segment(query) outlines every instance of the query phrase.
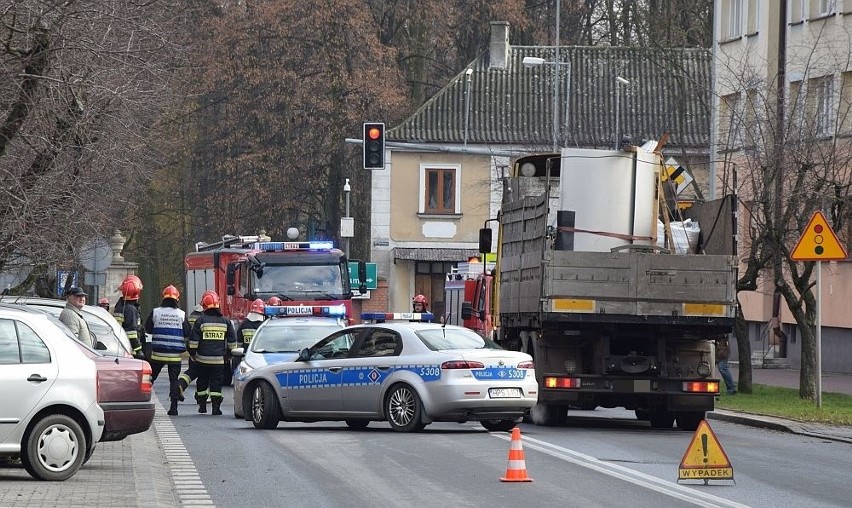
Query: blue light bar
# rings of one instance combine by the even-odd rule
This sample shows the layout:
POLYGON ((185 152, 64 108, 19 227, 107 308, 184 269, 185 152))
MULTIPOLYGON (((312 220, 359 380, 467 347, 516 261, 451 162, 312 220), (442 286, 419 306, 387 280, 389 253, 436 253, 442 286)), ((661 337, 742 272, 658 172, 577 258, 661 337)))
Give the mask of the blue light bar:
POLYGON ((432 322, 435 316, 431 313, 415 313, 411 312, 399 313, 371 313, 361 313, 361 320, 380 321, 405 320, 410 321, 421 321, 432 322))
POLYGON ((343 304, 333 306, 310 306, 304 305, 282 306, 270 306, 268 305, 264 307, 264 314, 269 317, 309 317, 313 316, 326 317, 346 317, 346 306, 343 304))
POLYGON ((254 244, 253 249, 269 252, 277 252, 291 250, 329 250, 334 248, 333 242, 328 241, 312 242, 289 242, 274 241, 270 242, 258 242, 254 244))

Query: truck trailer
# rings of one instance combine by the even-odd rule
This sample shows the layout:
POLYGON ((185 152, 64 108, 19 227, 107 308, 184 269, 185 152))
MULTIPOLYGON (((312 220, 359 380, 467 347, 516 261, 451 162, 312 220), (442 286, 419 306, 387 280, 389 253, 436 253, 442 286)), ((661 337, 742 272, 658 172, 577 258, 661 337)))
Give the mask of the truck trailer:
MULTIPOLYGON (((533 421, 546 425, 564 424, 569 408, 624 407, 655 428, 671 428, 675 421, 680 429, 695 430, 718 396, 719 380, 713 377, 712 339, 732 331, 736 313, 735 198, 731 196, 683 209, 667 190, 662 156, 652 143, 644 148, 630 147, 623 150, 562 149, 561 153, 535 155, 517 159, 504 185, 499 224, 493 306, 485 309, 472 300, 464 314, 491 315, 497 328, 495 338, 507 348, 533 354, 540 394, 533 421), (695 245, 680 246, 674 243, 679 228, 691 223, 701 228, 695 245)), ((490 228, 480 232, 481 250, 490 251, 490 228)))

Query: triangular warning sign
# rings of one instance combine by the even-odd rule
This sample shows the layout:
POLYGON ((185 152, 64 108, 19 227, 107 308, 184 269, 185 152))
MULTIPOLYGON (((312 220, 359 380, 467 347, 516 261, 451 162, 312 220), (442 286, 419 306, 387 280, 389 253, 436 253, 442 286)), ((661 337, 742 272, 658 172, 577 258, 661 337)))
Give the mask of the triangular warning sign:
POLYGON ((706 420, 702 420, 699 425, 682 459, 679 469, 679 480, 686 479, 698 479, 702 480, 719 479, 733 479, 733 469, 727 456, 706 420))
POLYGON ((803 231, 799 240, 790 255, 792 261, 819 261, 842 260, 847 258, 847 251, 840 242, 821 211, 816 211, 803 231))

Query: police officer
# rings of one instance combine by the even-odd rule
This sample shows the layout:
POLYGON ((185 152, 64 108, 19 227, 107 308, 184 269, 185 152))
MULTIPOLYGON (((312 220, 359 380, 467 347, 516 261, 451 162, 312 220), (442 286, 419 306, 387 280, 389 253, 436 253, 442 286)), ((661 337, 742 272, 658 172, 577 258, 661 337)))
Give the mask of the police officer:
POLYGON ((132 347, 134 357, 142 359, 149 358, 148 348, 145 344, 145 334, 142 324, 138 301, 143 288, 141 280, 138 276, 130 274, 124 279, 119 288, 122 295, 117 302, 113 310, 113 315, 126 332, 132 347))
POLYGON ((190 358, 193 360, 186 372, 180 375, 180 392, 184 391, 194 379, 198 379, 196 390, 196 399, 199 413, 207 413, 206 404, 209 395, 212 405, 212 415, 221 415, 223 373, 225 357, 236 346, 236 335, 231 322, 222 315, 219 309, 219 295, 214 291, 206 291, 201 298, 203 313, 195 322, 190 332, 189 349, 190 358))
POLYGON ((167 414, 173 416, 178 414, 178 404, 180 393, 179 377, 181 368, 181 356, 186 350, 186 340, 189 336, 191 330, 184 311, 178 308, 179 292, 175 286, 170 285, 163 289, 161 306, 152 310, 145 322, 145 331, 151 335, 151 352, 150 361, 152 369, 151 379, 153 384, 164 366, 167 368, 170 386, 169 395, 171 404, 167 414))

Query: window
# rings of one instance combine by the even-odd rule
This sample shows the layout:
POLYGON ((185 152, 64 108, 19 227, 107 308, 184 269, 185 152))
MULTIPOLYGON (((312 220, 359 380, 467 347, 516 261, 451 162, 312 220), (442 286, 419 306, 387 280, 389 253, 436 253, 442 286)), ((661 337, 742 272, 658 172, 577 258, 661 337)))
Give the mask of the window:
POLYGON ((852 71, 849 71, 842 73, 842 79, 840 103, 838 114, 840 127, 840 131, 846 133, 852 132, 852 71))
POLYGON ((792 0, 790 3, 790 22, 793 24, 802 22, 807 16, 807 7, 809 0, 792 0))
POLYGON ((419 213, 448 214, 455 214, 460 213, 460 198, 459 194, 460 176, 460 167, 456 165, 422 165, 421 170, 421 200, 419 208, 419 213))
POLYGON ((824 136, 832 133, 832 119, 831 110, 832 88, 832 76, 826 76, 809 80, 808 105, 809 118, 813 121, 813 133, 818 136, 824 136))
POLYGON ((20 363, 20 358, 19 347, 15 328, 14 321, 6 319, 0 320, 0 364, 16 364, 20 363))
POLYGON ((816 16, 825 16, 830 14, 834 12, 835 0, 816 0, 814 5, 815 9, 813 13, 816 16))
POLYGON ((802 109, 801 104, 802 99, 801 95, 802 85, 802 80, 790 81, 788 96, 788 127, 792 135, 799 137, 801 133, 801 120, 802 122, 801 113, 802 109))
POLYGON ((759 100, 758 91, 754 89, 747 91, 747 102, 745 106, 744 117, 744 127, 743 132, 744 144, 747 146, 756 146, 760 139, 761 124, 757 121, 760 115, 758 114, 760 105, 759 100))
POLYGON ((759 0, 748 0, 747 34, 750 35, 756 34, 758 31, 759 13, 759 0))
POLYGON ((38 335, 29 327, 23 323, 3 318, 0 322, 0 364, 37 363, 50 363, 51 357, 49 350, 38 335))
POLYGON ((370 357, 395 356, 400 348, 401 342, 398 336, 388 331, 382 330, 374 330, 363 342, 360 346, 352 355, 356 357, 370 357))
POLYGON ((742 22, 743 18, 742 14, 743 8, 743 0, 729 0, 728 6, 727 27, 727 38, 734 38, 742 36, 742 22))
POLYGON ((50 352, 39 336, 28 326, 22 323, 18 322, 17 327, 21 350, 21 356, 23 363, 50 363, 50 352))
POLYGON ((722 146, 728 149, 733 149, 741 145, 739 137, 739 118, 738 113, 740 97, 739 93, 727 95, 722 97, 720 103, 719 126, 719 139, 722 146))

